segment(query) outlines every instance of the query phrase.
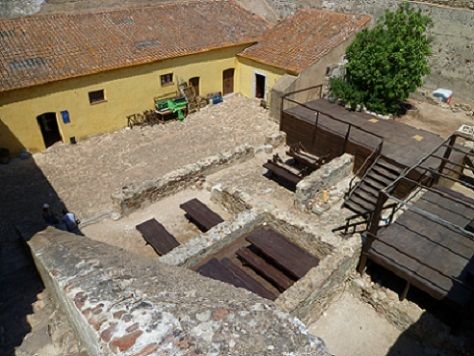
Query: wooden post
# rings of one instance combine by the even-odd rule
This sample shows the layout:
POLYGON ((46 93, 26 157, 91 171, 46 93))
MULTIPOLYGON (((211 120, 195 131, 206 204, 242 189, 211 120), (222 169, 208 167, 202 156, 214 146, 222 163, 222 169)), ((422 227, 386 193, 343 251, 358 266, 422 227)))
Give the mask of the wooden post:
POLYGON ((371 215, 369 227, 368 231, 366 233, 366 240, 363 245, 362 249, 361 256, 358 268, 358 273, 363 274, 367 261, 368 252, 372 244, 376 238, 379 226, 379 221, 381 217, 382 208, 388 198, 384 193, 380 192, 378 198, 376 207, 374 211, 371 215))
MULTIPOLYGON (((452 147, 454 146, 456 139, 456 135, 453 134, 450 138, 448 143, 448 147, 447 147, 443 156, 443 161, 442 159, 438 168, 438 174, 442 174, 448 159, 452 151, 452 147)), ((436 175, 434 178, 434 182, 435 184, 439 182, 440 176, 441 175, 436 175)))
POLYGON ((406 299, 410 286, 410 284, 407 280, 404 288, 400 296, 399 295, 399 300, 402 301, 405 299, 406 299))
POLYGON ((346 152, 347 144, 351 130, 352 126, 353 125, 349 124, 349 127, 346 133, 345 138, 342 154, 344 154, 346 152))
POLYGON ((368 253, 369 250, 371 246, 375 239, 375 236, 371 234, 368 230, 365 234, 366 239, 362 248, 361 255, 358 267, 358 272, 362 275, 364 272, 367 263, 368 253))
POLYGON ((315 125, 312 138, 311 144, 311 148, 314 152, 314 143, 316 136, 317 130, 319 119, 319 111, 317 111, 316 116, 315 125))

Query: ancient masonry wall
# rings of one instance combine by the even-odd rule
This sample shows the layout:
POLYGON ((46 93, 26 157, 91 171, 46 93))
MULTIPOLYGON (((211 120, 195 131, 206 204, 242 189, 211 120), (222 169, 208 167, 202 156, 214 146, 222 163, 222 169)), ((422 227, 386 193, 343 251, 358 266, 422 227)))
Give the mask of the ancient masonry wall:
POLYGON ((354 156, 347 154, 335 158, 330 162, 324 165, 314 172, 300 181, 296 186, 295 199, 295 206, 303 212, 312 208, 312 203, 315 198, 319 201, 324 201, 325 191, 329 200, 328 189, 334 186, 352 173, 353 168, 354 156))
POLYGON ((166 265, 84 237, 79 237, 53 228, 49 228, 34 236, 28 243, 41 276, 46 286, 64 312, 90 355, 217 354, 260 355, 277 353, 288 354, 327 355, 323 342, 319 339, 308 334, 306 327, 296 318, 276 308, 275 304, 245 290, 201 276, 188 269, 166 265))
MULTIPOLYGON (((425 79, 425 86, 430 89, 438 87, 448 88, 454 90, 454 96, 469 101, 474 102, 474 0, 424 0, 422 1, 409 1, 412 5, 420 9, 431 17, 433 21, 433 27, 430 32, 433 38, 433 53, 430 60, 431 66, 431 74, 425 79)), ((267 0, 280 17, 285 17, 302 7, 311 7, 331 9, 337 11, 367 13, 379 17, 387 8, 393 8, 403 1, 397 0, 340 0, 336 1, 318 0, 267 0)))
POLYGON ((180 169, 171 172, 155 180, 150 180, 125 186, 119 191, 113 193, 111 197, 113 202, 114 209, 114 213, 119 216, 127 215, 134 211, 152 203, 162 198, 173 194, 203 179, 203 176, 237 163, 250 159, 254 157, 254 149, 252 145, 244 144, 231 151, 208 157, 195 163, 187 165, 180 169))

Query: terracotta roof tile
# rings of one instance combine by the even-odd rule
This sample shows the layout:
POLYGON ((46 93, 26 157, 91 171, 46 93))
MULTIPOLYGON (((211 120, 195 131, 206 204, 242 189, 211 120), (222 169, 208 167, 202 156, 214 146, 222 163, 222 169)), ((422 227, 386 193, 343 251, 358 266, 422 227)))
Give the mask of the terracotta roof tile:
POLYGON ((344 42, 358 30, 368 24, 371 19, 369 15, 339 13, 325 10, 311 9, 303 9, 278 24, 273 28, 265 33, 261 41, 241 52, 239 56, 248 58, 296 73, 299 73, 320 59, 332 49, 344 42))
POLYGON ((199 0, 179 3, 164 3, 157 5, 116 10, 98 11, 74 14, 60 14, 40 15, 0 21, 0 92, 6 91, 89 74, 181 56, 197 53, 213 49, 256 42, 269 27, 267 22, 245 10, 232 0, 199 0))

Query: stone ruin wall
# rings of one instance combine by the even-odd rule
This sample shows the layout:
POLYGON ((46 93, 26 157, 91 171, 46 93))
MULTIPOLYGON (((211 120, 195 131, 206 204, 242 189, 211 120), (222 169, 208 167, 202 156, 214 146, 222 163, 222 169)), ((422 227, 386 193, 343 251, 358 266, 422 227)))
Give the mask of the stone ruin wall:
MULTIPOLYGON (((425 79, 425 87, 431 90, 440 87, 454 90, 454 97, 473 103, 474 101, 474 0, 423 0, 421 1, 408 1, 414 6, 420 9, 431 17, 433 21, 433 27, 430 32, 433 37, 433 54, 431 58, 431 74, 425 79)), ((279 17, 285 17, 302 7, 308 7, 323 8, 338 11, 368 13, 376 17, 382 15, 387 8, 393 8, 403 1, 397 0, 335 0, 331 1, 319 0, 267 0, 279 17)))
POLYGON ((296 318, 276 308, 275 304, 243 289, 239 289, 224 283, 203 277, 192 271, 179 267, 172 267, 87 238, 49 228, 34 236, 28 243, 41 276, 46 286, 74 329, 82 346, 92 355, 211 354, 261 355, 279 353, 290 354, 327 355, 324 343, 319 339, 308 334, 306 327, 296 318))

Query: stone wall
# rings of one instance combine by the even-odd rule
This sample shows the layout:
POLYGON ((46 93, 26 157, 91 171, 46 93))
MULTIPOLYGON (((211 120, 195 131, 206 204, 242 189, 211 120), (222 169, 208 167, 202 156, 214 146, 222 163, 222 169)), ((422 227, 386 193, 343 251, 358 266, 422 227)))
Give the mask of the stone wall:
POLYGON ((80 237, 51 228, 33 236, 29 243, 35 262, 46 286, 51 292, 66 315, 90 355, 209 354, 265 355, 277 352, 281 354, 296 354, 327 355, 325 348, 321 340, 308 334, 306 328, 299 320, 276 308, 274 304, 247 291, 201 276, 194 272, 184 268, 169 266, 84 237, 80 237))
POLYGON ((111 197, 114 205, 114 211, 118 216, 127 215, 136 210, 152 203, 166 196, 171 195, 192 185, 203 179, 203 176, 207 175, 236 163, 242 162, 253 157, 254 157, 254 148, 250 145, 244 144, 231 151, 208 157, 195 163, 187 165, 182 168, 171 172, 155 180, 151 180, 128 185, 122 188, 120 191, 113 193, 111 197))
POLYGON ((302 211, 305 211, 311 208, 311 202, 315 199, 316 195, 330 188, 347 177, 352 174, 354 159, 353 155, 345 154, 323 165, 317 170, 299 182, 296 187, 295 198, 295 206, 302 211))
MULTIPOLYGON (((468 101, 474 101, 474 10, 474 0, 425 0, 423 1, 409 1, 412 5, 420 9, 431 17, 434 25, 430 32, 433 38, 433 54, 430 59, 431 67, 431 74, 425 78, 425 86, 429 89, 440 87, 452 89, 454 92, 454 96, 468 101)), ((303 7, 311 7, 331 9, 336 11, 366 13, 378 17, 383 14, 386 9, 394 9, 402 0, 340 0, 336 1, 320 0, 267 0, 280 17, 284 17, 303 7)))

